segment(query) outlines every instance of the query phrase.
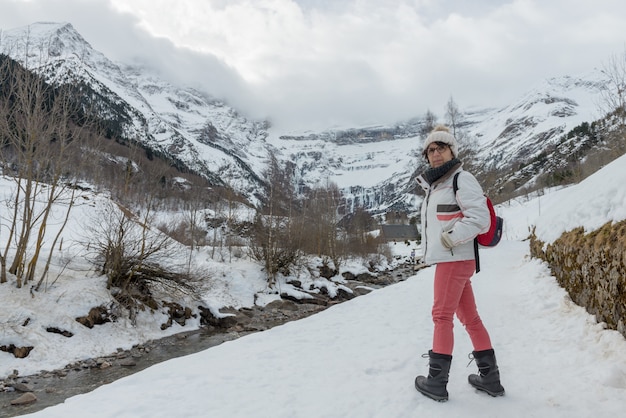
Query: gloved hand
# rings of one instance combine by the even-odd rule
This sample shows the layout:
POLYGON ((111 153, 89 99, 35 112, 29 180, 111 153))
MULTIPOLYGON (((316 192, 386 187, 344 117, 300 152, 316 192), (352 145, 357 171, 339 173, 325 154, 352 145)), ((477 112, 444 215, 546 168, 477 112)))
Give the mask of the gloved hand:
POLYGON ((455 246, 452 240, 451 233, 453 231, 449 231, 445 232, 445 230, 441 235, 441 242, 444 247, 448 249, 450 249, 454 247, 455 246))

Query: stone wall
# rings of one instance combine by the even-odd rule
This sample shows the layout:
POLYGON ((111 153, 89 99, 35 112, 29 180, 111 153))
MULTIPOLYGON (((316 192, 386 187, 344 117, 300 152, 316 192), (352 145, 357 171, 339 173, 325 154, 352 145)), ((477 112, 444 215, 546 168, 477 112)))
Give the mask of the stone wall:
POLYGON ((599 322, 605 322, 608 328, 617 330, 626 337, 626 220, 618 223, 608 223, 599 229, 586 235, 582 227, 565 233, 553 243, 546 245, 532 234, 530 247, 531 255, 547 262, 559 283, 569 294, 572 300, 579 305, 586 308, 588 312, 594 315, 599 322))

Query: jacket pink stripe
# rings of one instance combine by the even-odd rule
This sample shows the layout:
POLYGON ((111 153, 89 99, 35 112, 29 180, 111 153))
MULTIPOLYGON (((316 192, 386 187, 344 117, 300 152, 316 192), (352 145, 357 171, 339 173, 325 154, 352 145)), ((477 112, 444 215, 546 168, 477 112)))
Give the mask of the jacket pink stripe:
POLYGON ((460 212, 453 214, 437 214, 437 219, 441 221, 448 221, 457 218, 462 218, 464 217, 462 213, 460 212))

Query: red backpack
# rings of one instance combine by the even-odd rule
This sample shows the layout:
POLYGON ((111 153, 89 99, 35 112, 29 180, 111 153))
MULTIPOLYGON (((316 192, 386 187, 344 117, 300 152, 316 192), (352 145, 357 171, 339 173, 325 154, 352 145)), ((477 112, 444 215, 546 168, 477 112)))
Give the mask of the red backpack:
MULTIPOLYGON (((474 241, 474 245, 476 265, 476 273, 480 271, 479 257, 478 250, 479 246, 488 247, 496 246, 501 241, 503 226, 503 218, 496 215, 493 205, 489 197, 485 195, 486 201, 490 216, 490 226, 488 231, 482 234, 477 235, 474 241)), ((460 173, 456 173, 453 179, 453 189, 455 196, 458 189, 458 177, 460 173)))

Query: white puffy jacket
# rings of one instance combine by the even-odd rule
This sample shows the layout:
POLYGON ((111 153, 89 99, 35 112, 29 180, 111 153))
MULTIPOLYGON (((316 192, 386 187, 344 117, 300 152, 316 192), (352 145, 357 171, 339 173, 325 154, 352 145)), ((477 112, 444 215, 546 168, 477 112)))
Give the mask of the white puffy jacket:
POLYGON ((490 215, 486 203, 486 198, 480 185, 472 174, 459 167, 450 171, 430 185, 421 175, 417 180, 426 193, 421 209, 422 241, 425 264, 435 264, 439 262, 470 260, 475 259, 473 239, 479 234, 488 231, 490 223, 490 215), (451 249, 445 248, 441 242, 441 233, 449 232, 455 246, 451 249), (456 172, 460 172, 457 182, 458 189, 455 197, 453 190, 453 178, 456 172))

